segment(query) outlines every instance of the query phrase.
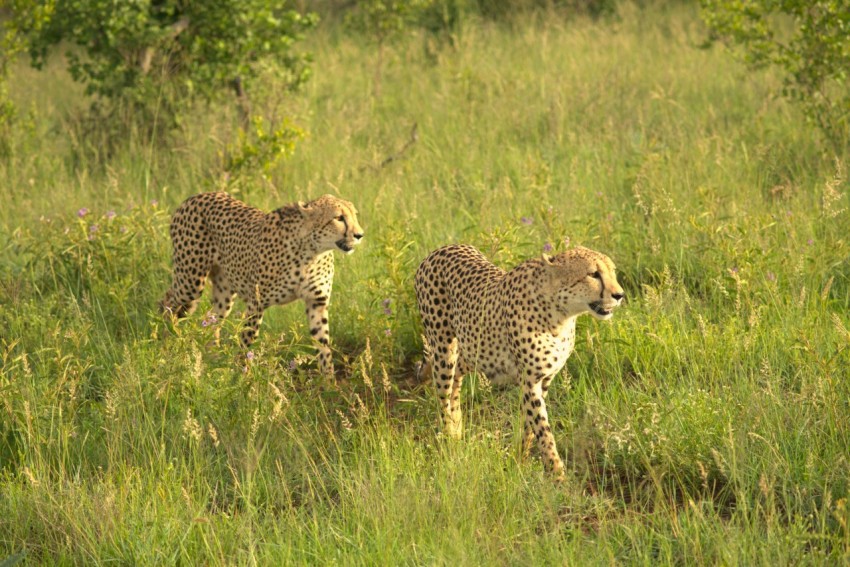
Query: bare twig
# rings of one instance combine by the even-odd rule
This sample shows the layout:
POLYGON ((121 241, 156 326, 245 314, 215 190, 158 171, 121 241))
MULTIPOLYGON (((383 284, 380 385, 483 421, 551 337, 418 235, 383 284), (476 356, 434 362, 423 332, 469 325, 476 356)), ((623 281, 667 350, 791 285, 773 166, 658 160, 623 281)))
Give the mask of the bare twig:
POLYGON ((409 137, 405 144, 396 152, 389 155, 381 161, 379 165, 368 164, 360 167, 359 170, 371 169, 374 171, 379 171, 393 162, 401 159, 404 155, 419 139, 418 132, 418 124, 414 123, 411 129, 409 137))
POLYGON ((238 76, 232 80, 231 85, 233 88, 236 95, 238 107, 240 115, 240 122, 243 130, 247 133, 250 122, 250 113, 251 115, 250 103, 241 78, 242 77, 238 76))
MULTIPOLYGON (((163 39, 166 41, 174 40, 177 36, 188 28, 190 23, 189 18, 184 16, 169 26, 169 31, 163 39)), ((139 63, 142 73, 146 75, 150 70, 153 59, 156 52, 156 48, 152 46, 147 46, 142 52, 139 63)))

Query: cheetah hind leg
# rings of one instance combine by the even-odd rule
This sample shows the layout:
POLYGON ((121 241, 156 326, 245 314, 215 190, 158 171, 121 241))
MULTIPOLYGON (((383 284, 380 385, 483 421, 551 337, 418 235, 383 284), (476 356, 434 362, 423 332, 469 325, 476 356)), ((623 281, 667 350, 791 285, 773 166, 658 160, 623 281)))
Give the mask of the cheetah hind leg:
POLYGON ((430 382, 432 379, 432 362, 433 358, 432 354, 432 350, 426 337, 422 334, 421 338, 423 346, 423 354, 422 359, 415 364, 413 369, 414 377, 417 383, 421 383, 430 382))

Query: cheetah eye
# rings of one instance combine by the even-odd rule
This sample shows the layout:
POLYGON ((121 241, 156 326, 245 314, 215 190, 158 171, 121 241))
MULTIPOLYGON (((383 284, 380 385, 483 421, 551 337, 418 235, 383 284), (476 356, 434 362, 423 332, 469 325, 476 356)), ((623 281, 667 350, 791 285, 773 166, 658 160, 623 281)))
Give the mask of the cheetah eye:
POLYGON ((345 220, 345 219, 344 215, 340 215, 335 219, 341 222, 344 222, 345 220))
POLYGON ((601 273, 598 271, 593 272, 595 273, 589 274, 590 276, 591 277, 595 279, 602 279, 601 273))

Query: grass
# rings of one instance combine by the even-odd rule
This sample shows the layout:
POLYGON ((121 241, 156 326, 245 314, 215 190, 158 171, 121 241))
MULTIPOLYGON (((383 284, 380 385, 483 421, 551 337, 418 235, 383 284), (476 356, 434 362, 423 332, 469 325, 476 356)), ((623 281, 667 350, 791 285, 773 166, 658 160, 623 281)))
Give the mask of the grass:
MULTIPOLYGON (((850 319, 847 156, 832 156, 797 111, 775 96, 782 82, 768 71, 748 73, 723 49, 697 49, 704 35, 693 7, 637 9, 625 4, 618 21, 521 21, 508 28, 470 21, 451 47, 412 33, 387 51, 380 98, 373 97, 375 48, 330 26, 309 38, 316 74, 299 95, 275 93, 274 85, 257 85, 257 112, 284 114, 308 133, 291 157, 266 172, 223 181, 222 154, 233 141, 237 116, 229 107, 188 108, 184 127, 167 148, 135 138, 108 159, 79 133, 84 99, 56 61, 43 73, 16 66, 10 92, 21 110, 7 158, 0 163, 0 414, 0 558, 26 550, 25 563, 390 564, 841 564, 850 560, 848 493, 850 319), (437 436, 437 405, 429 385, 417 383, 411 370, 421 351, 411 279, 417 264, 433 247, 450 242, 473 242, 503 267, 540 253, 545 241, 562 250, 564 237, 612 256, 629 300, 610 323, 581 320, 576 350, 550 392, 550 417, 571 478, 563 487, 551 484, 537 458, 521 459, 519 393, 466 381, 466 432, 460 443, 437 436), (168 214, 186 196, 223 187, 265 209, 331 191, 356 202, 368 237, 355 255, 339 259, 330 322, 340 380, 334 384, 317 377, 301 308, 294 306, 269 310, 250 367, 233 341, 207 349, 212 333, 199 314, 172 329, 154 311, 169 280, 168 214), (375 167, 404 145, 415 122, 420 138, 397 162, 375 167)), ((224 322, 223 338, 237 333, 238 318, 224 322)))

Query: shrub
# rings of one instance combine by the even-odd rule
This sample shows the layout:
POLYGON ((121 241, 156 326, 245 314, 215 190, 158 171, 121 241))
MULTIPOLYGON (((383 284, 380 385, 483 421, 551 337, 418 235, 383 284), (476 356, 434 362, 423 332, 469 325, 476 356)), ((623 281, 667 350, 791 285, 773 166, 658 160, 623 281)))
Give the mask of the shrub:
POLYGON ((850 68, 850 2, 833 0, 701 0, 704 20, 710 28, 711 40, 721 39, 743 48, 744 59, 753 67, 774 66, 783 70, 785 76, 783 94, 800 105, 806 116, 816 124, 837 151, 846 150, 850 131, 850 90, 847 85, 850 68))
POLYGON ((130 0, 123 2, 104 0, 13 0, 7 28, 16 31, 24 41, 34 67, 41 68, 53 51, 62 45, 72 78, 85 85, 86 93, 98 97, 100 113, 115 119, 117 113, 137 125, 163 123, 168 127, 174 125, 182 104, 196 96, 211 99, 236 88, 238 97, 244 99, 244 83, 257 75, 258 62, 272 60, 284 71, 289 86, 296 86, 306 79, 309 71, 304 58, 296 54, 293 47, 315 20, 312 15, 303 15, 287 8, 285 0, 198 0, 191 2, 176 0, 130 0))

